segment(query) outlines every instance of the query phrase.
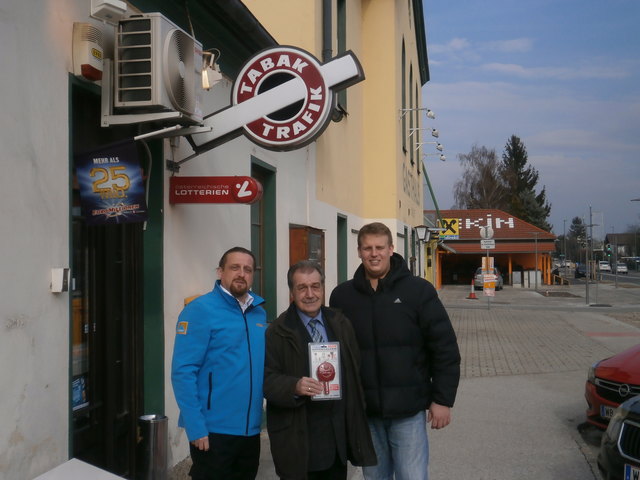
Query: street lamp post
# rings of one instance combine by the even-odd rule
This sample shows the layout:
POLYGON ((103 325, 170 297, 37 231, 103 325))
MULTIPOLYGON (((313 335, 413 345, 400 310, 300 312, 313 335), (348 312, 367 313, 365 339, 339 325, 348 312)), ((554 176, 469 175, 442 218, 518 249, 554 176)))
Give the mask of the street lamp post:
POLYGON ((424 262, 422 253, 424 249, 423 244, 429 241, 431 233, 426 225, 420 225, 415 227, 414 227, 418 241, 418 266, 418 276, 424 276, 420 273, 424 271, 424 262))
MULTIPOLYGON (((639 269, 639 266, 637 245, 637 241, 638 231, 640 231, 640 229, 636 229, 636 231, 634 237, 634 262, 636 271, 640 270, 639 269)), ((630 201, 635 202, 640 202, 640 198, 635 198, 630 200, 630 201)))

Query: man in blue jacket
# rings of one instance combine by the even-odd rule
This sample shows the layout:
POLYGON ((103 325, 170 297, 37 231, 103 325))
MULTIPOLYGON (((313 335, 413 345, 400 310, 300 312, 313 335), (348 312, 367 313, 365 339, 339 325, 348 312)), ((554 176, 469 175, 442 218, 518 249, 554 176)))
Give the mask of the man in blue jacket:
POLYGON ((190 451, 193 464, 190 473, 193 480, 255 479, 258 469, 260 449, 260 431, 262 410, 266 314, 262 306, 264 300, 250 291, 255 267, 255 258, 250 251, 241 247, 233 247, 222 256, 217 271, 218 279, 212 291, 195 299, 184 308, 177 323, 172 365, 172 383, 180 414, 178 425, 185 428, 190 445, 190 451))
POLYGON ((362 263, 352 279, 337 286, 331 294, 330 305, 342 311, 352 323, 361 352, 361 377, 365 395, 369 425, 378 460, 378 465, 363 468, 364 477, 368 480, 406 480, 428 480, 428 453, 427 422, 435 429, 445 428, 451 421, 451 408, 454 403, 460 376, 460 357, 456 336, 447 313, 431 283, 422 278, 412 275, 402 257, 394 252, 392 234, 386 225, 376 222, 362 227, 358 234, 358 253, 362 263))

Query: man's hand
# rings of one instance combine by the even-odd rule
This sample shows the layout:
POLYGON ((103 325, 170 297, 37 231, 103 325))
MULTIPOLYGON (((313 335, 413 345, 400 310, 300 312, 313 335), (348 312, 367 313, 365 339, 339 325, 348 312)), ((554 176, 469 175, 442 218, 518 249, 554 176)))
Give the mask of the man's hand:
POLYGON ((295 388, 295 394, 299 396, 313 396, 322 393, 323 389, 322 384, 318 381, 310 377, 301 377, 297 382, 295 388))
POLYGON ((451 419, 451 411, 450 407, 443 406, 432 402, 429 408, 428 417, 428 423, 431 423, 431 429, 440 429, 446 427, 450 423, 451 419))
POLYGON ((206 436, 195 440, 190 443, 195 446, 197 449, 207 451, 209 450, 209 440, 208 436, 206 436))

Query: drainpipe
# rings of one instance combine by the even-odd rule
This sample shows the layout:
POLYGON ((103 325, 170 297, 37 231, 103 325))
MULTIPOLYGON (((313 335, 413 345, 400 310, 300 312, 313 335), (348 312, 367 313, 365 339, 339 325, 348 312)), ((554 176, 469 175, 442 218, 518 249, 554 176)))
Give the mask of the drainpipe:
MULTIPOLYGON (((332 41, 333 37, 332 28, 332 6, 333 0, 323 0, 322 5, 322 62, 325 63, 333 58, 332 51, 332 41)), ((333 122, 339 122, 344 118, 345 112, 338 105, 338 98, 337 94, 333 93, 332 108, 332 113, 331 118, 333 122)))
POLYGON ((323 63, 328 62, 332 57, 332 4, 333 0, 323 0, 322 7, 322 56, 323 63))
POLYGON ((442 227, 442 220, 440 212, 436 198, 432 187, 430 181, 424 161, 422 161, 423 169, 423 174, 427 184, 429 192, 433 201, 436 212, 438 222, 438 226, 442 227))

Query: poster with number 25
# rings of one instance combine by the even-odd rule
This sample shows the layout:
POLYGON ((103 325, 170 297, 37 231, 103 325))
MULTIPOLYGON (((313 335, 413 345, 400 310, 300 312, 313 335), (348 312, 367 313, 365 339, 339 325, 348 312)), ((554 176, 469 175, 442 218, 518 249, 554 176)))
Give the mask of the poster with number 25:
POLYGON ((147 220, 147 208, 145 198, 145 188, 137 155, 137 149, 134 141, 130 139, 76 155, 75 161, 76 175, 79 186, 83 215, 87 224, 92 225, 142 222, 147 220))

